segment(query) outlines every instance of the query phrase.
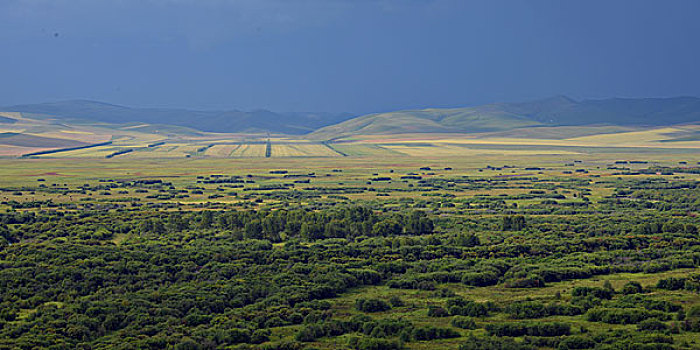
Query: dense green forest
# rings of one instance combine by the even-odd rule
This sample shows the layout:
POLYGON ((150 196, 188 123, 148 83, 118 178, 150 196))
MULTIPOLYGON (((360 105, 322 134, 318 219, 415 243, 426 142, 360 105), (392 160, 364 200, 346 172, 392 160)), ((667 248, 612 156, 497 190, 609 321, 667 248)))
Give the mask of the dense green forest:
POLYGON ((692 169, 672 169, 670 175, 619 174, 601 177, 582 171, 553 175, 499 176, 490 174, 463 176, 441 169, 445 176, 432 176, 424 172, 367 174, 363 183, 343 184, 340 170, 328 172, 339 176, 332 187, 312 184, 321 174, 290 174, 283 170, 263 175, 218 175, 193 177, 188 184, 170 183, 166 178, 134 181, 111 179, 77 185, 50 184, 41 178, 36 185, 3 188, 5 210, 0 212, 0 349, 418 349, 687 349, 700 347, 700 253, 699 184, 692 169), (40 199, 20 200, 23 193, 75 196, 72 200, 40 199), (179 202, 193 195, 208 196, 204 202, 179 202), (483 192, 466 196, 465 191, 483 192))

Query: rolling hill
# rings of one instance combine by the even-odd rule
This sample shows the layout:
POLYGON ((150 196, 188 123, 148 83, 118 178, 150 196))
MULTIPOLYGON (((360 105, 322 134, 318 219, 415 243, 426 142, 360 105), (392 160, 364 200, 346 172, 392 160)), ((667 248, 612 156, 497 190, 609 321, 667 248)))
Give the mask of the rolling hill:
MULTIPOLYGON (((179 109, 147 108, 134 108, 99 102, 78 100, 4 107, 0 110, 11 112, 21 112, 24 116, 35 119, 51 119, 73 123, 80 122, 97 122, 114 124, 139 123, 164 126, 171 125, 209 132, 232 133, 264 133, 269 132, 296 135, 307 134, 316 139, 327 139, 360 134, 433 133, 467 133, 500 132, 531 127, 598 125, 633 126, 655 126, 697 123, 700 119, 700 98, 690 97, 627 99, 621 98, 577 101, 564 96, 556 96, 551 98, 519 103, 497 103, 461 108, 434 108, 370 114, 353 118, 348 113, 278 113, 266 110, 244 111, 202 111, 179 109)), ((0 122, 12 124, 13 119, 5 117, 0 122)))
POLYGON ((86 146, 86 143, 74 140, 46 137, 36 136, 28 134, 16 133, 9 132, 7 133, 0 133, 0 145, 5 145, 23 147, 39 147, 62 148, 86 146))
POLYGON ((502 111, 492 111, 485 113, 469 108, 457 108, 455 109, 430 109, 373 114, 356 118, 334 125, 322 128, 311 134, 316 137, 339 136, 357 134, 383 134, 406 133, 467 133, 511 130, 509 129, 542 125, 540 122, 502 111))
POLYGON ((319 156, 341 156, 375 154, 421 154, 438 156, 442 154, 463 154, 466 150, 489 148, 489 152, 511 151, 525 147, 536 147, 538 152, 572 152, 571 147, 587 151, 599 151, 599 147, 634 147, 650 149, 682 149, 688 152, 697 152, 700 132, 700 99, 688 97, 657 99, 616 99, 577 101, 561 96, 521 103, 498 103, 462 108, 436 108, 379 113, 347 119, 347 115, 298 113, 277 113, 261 110, 252 112, 230 111, 218 112, 169 109, 140 109, 88 101, 73 101, 9 107, 0 112, 0 157, 13 157, 47 153, 52 157, 102 157, 130 149, 127 157, 244 157, 266 155, 264 143, 272 138, 272 157, 319 156), (417 140, 423 140, 429 147, 416 144, 417 140))
POLYGON ((174 125, 192 128, 203 131, 228 133, 247 132, 266 132, 292 134, 305 134, 321 127, 334 124, 349 119, 351 115, 343 113, 305 113, 301 112, 279 113, 266 110, 244 111, 200 111, 180 109, 148 108, 134 108, 99 102, 83 100, 74 100, 48 103, 8 106, 0 110, 11 112, 20 112, 28 117, 37 119, 48 118, 71 120, 79 119, 86 121, 120 124, 135 122, 151 124, 174 125))
POLYGON ((700 122, 700 99, 692 97, 633 99, 611 99, 576 101, 563 95, 546 99, 521 103, 499 103, 463 108, 411 110, 365 115, 317 130, 310 135, 315 138, 333 138, 361 134, 432 133, 471 133, 504 131, 528 127, 572 126, 591 125, 644 126, 657 126, 696 123, 700 122))

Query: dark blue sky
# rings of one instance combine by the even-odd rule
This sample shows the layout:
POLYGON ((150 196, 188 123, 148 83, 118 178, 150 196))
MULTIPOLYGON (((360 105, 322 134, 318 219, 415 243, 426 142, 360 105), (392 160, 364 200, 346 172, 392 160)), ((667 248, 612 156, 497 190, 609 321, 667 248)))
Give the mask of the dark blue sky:
POLYGON ((577 99, 616 97, 700 96, 700 0, 605 0, 601 1, 549 0, 478 1, 460 0, 116 0, 0 0, 0 106, 70 99, 90 99, 135 106, 178 107, 205 109, 270 109, 278 111, 345 111, 360 113, 432 106, 463 106, 499 101, 518 101, 564 94, 577 99))

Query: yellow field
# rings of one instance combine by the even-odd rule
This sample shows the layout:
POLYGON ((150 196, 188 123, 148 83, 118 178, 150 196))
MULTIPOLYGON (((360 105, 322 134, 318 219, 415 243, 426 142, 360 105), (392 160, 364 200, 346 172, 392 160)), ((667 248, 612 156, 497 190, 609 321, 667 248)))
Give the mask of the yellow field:
POLYGON ((265 157, 266 144, 243 144, 231 152, 230 155, 232 157, 265 157))
POLYGON ((17 119, 21 118, 21 113, 17 112, 0 112, 0 116, 3 116, 11 118, 17 119))
POLYGON ((215 145, 206 150, 205 155, 209 156, 220 157, 227 157, 231 156, 234 151, 241 147, 241 145, 215 145))
POLYGON ((272 143, 272 157, 307 157, 311 156, 324 157, 328 157, 341 156, 341 155, 322 144, 305 144, 301 143, 293 144, 276 144, 272 143))
MULTIPOLYGON (((194 154, 202 147, 201 145, 191 144, 172 144, 177 147, 173 151, 179 153, 184 154, 194 154)), ((162 146, 157 146, 159 147, 155 147, 154 152, 157 153, 161 153, 165 152, 159 148, 162 146)), ((163 146, 170 146, 171 144, 167 144, 163 146)))
POLYGON ((61 130, 56 132, 34 133, 29 133, 29 134, 37 136, 63 139, 67 139, 79 141, 87 143, 99 143, 108 141, 111 139, 111 135, 107 134, 100 134, 87 131, 73 130, 61 130))
MULTIPOLYGON (((678 133, 687 132, 698 129, 693 127, 679 128, 672 128, 668 127, 642 131, 613 134, 606 134, 594 135, 570 139, 572 142, 579 142, 601 144, 621 146, 637 146, 635 145, 647 146, 655 144, 660 144, 660 140, 669 139, 669 136, 678 133)), ((700 148, 700 143, 696 141, 687 141, 685 142, 674 142, 675 146, 681 147, 700 148)))
POLYGON ((44 150, 39 148, 25 147, 7 145, 3 145, 0 149, 0 156, 13 157, 17 157, 25 154, 44 150))
POLYGON ((201 148, 201 146, 190 144, 167 144, 153 147, 145 147, 137 149, 133 152, 118 156, 120 157, 129 158, 181 158, 196 153, 197 149, 201 148))
POLYGON ((332 147, 337 150, 346 154, 349 156, 389 156, 393 155, 402 154, 392 150, 382 147, 378 145, 368 144, 333 144, 332 147))
POLYGON ((107 146, 102 146, 90 148, 69 151, 52 154, 41 155, 36 157, 44 158, 65 157, 73 158, 74 157, 84 158, 95 157, 99 157, 101 158, 121 149, 123 149, 109 145, 107 146))
POLYGON ((443 156, 453 156, 498 155, 534 155, 577 154, 581 154, 578 152, 559 150, 515 150, 493 149, 472 149, 465 147, 437 143, 432 146, 419 146, 387 145, 382 147, 407 155, 420 157, 443 156))
POLYGON ((558 139, 542 138, 503 137, 498 133, 492 134, 404 134, 356 136, 347 139, 362 144, 367 143, 381 145, 396 143, 406 144, 417 143, 424 144, 428 142, 435 145, 439 144, 482 145, 505 145, 514 146, 519 145, 542 146, 579 147, 648 147, 671 148, 700 148, 700 141, 682 141, 670 143, 660 141, 670 139, 679 134, 687 134, 700 131, 700 127, 696 125, 690 125, 681 127, 668 127, 651 129, 639 131, 626 131, 606 133, 584 136, 558 139))
POLYGON ((4 126, 0 127, 0 133, 20 133, 25 131, 25 129, 21 127, 13 126, 4 126))
MULTIPOLYGON (((379 135, 355 135, 325 144, 302 136, 274 135, 270 137, 272 148, 271 157, 382 157, 409 156, 430 158, 499 155, 576 155, 584 153, 663 153, 671 151, 695 155, 700 153, 700 125, 680 125, 682 126, 647 128, 599 127, 582 127, 580 131, 572 127, 531 128, 506 132, 464 134, 448 133, 422 133, 379 135)), ((109 128, 98 125, 58 125, 42 120, 33 120, 13 115, 18 123, 1 126, 0 133, 19 132, 32 136, 81 141, 89 145, 112 140, 112 145, 46 154, 40 158, 84 158, 89 157, 102 158, 117 150, 131 148, 133 152, 118 156, 125 158, 177 158, 188 157, 239 158, 265 158, 267 134, 185 133, 181 134, 148 132, 153 127, 146 124, 116 128, 109 128), (157 142, 167 142, 163 145, 147 147, 157 142)), ((57 149, 59 142, 54 145, 49 141, 35 147, 12 143, 9 139, 4 144, 0 137, 0 157, 10 158, 45 150, 57 149)))

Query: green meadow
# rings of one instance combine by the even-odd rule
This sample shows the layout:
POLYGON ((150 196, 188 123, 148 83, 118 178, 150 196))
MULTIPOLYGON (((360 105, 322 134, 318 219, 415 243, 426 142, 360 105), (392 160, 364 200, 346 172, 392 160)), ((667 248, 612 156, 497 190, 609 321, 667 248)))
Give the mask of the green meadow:
POLYGON ((605 153, 580 143, 562 152, 559 143, 521 147, 447 136, 419 141, 375 138, 328 144, 305 141, 271 140, 272 156, 264 157, 264 142, 249 144, 263 149, 257 156, 236 156, 239 146, 214 146, 188 156, 178 153, 182 146, 164 144, 106 159, 98 149, 28 157, 0 159, 0 281, 0 348, 175 349, 579 349, 696 348, 700 321, 698 218, 698 154, 687 146, 671 149, 605 145, 605 153), (159 148, 171 155, 156 158, 159 148))

